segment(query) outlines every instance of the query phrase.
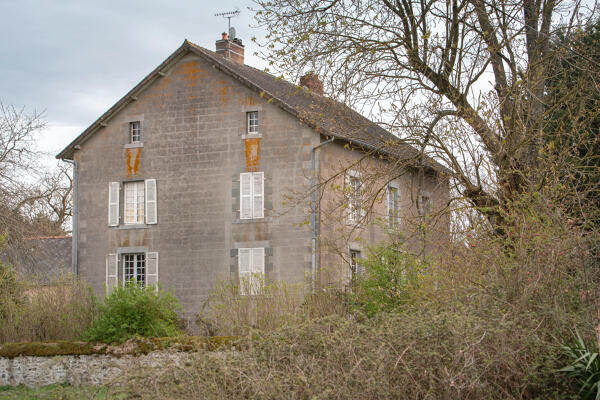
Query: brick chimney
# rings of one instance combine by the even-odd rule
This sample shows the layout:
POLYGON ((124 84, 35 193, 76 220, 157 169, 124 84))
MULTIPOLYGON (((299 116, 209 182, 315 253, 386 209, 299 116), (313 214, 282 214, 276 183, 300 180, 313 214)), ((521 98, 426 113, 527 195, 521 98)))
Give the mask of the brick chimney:
POLYGON ((225 31, 222 35, 222 39, 216 41, 216 53, 239 63, 244 64, 244 47, 242 43, 241 39, 236 38, 230 39, 225 31))
POLYGON ((317 76, 313 71, 308 72, 300 78, 299 85, 307 88, 313 92, 322 96, 324 93, 324 86, 318 75, 317 76))

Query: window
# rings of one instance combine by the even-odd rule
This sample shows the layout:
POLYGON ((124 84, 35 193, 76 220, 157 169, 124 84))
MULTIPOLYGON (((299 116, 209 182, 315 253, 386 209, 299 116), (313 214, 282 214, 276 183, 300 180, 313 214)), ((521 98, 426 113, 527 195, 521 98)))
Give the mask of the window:
POLYGON ((240 174, 240 219, 249 219, 264 218, 264 172, 254 172, 252 173, 244 173, 240 174))
POLYGON ((131 143, 136 143, 141 142, 141 128, 140 121, 133 121, 135 122, 130 122, 129 126, 130 136, 129 134, 130 142, 131 143))
POLYGON ((145 181, 129 182, 123 183, 124 191, 123 200, 123 206, 121 206, 121 195, 120 197, 121 186, 121 182, 109 182, 108 205, 108 225, 114 227, 119 227, 121 211, 124 216, 123 223, 131 225, 146 224, 148 225, 157 224, 157 183, 156 179, 146 179, 145 181))
POLYGON ((144 287, 146 283, 146 258, 145 254, 142 253, 138 254, 123 254, 123 282, 126 283, 132 281, 136 283, 141 287, 144 287))
POLYGON ((361 256, 361 252, 357 250, 350 249, 349 251, 350 281, 351 285, 355 284, 357 276, 362 274, 363 270, 359 262, 361 256))
POLYGON ((429 194, 423 194, 421 195, 420 195, 418 208, 421 215, 427 215, 431 213, 432 211, 432 201, 429 194))
POLYGON ((258 111, 255 111, 251 112, 247 112, 247 133, 250 134, 256 134, 260 131, 258 130, 259 124, 258 115, 258 111))
POLYGON ((399 209, 398 188, 392 185, 388 185, 387 190, 387 211, 386 213, 388 221, 389 227, 392 228, 398 225, 399 217, 399 209))
POLYGON ((354 224, 358 224, 362 216, 362 202, 361 195, 362 183, 358 174, 347 175, 347 182, 348 186, 347 190, 348 212, 348 222, 354 224))
POLYGON ((144 184, 143 180, 138 182, 126 182, 124 185, 124 219, 125 224, 144 224, 145 208, 144 184))
POLYGON ((256 295, 262 293, 262 286, 264 279, 264 263, 265 253, 264 248, 240 248, 238 251, 238 265, 239 269, 240 291, 241 295, 256 295))

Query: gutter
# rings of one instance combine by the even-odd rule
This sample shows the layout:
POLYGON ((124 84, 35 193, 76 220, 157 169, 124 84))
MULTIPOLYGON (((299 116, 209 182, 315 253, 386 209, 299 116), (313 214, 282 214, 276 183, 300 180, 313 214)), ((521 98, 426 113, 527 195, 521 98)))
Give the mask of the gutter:
POLYGON ((311 174, 312 172, 311 181, 311 226, 312 230, 311 249, 312 250, 311 257, 311 284, 312 294, 315 294, 316 284, 316 244, 317 236, 316 215, 317 211, 316 200, 316 177, 315 154, 318 148, 331 143, 335 141, 335 138, 331 138, 313 147, 311 150, 311 174))
POLYGON ((78 238, 79 234, 78 227, 78 190, 79 170, 79 166, 77 162, 69 159, 64 158, 60 160, 68 163, 73 165, 73 179, 74 183, 73 192, 73 209, 72 222, 73 226, 72 233, 72 266, 74 275, 74 279, 78 279, 78 238))

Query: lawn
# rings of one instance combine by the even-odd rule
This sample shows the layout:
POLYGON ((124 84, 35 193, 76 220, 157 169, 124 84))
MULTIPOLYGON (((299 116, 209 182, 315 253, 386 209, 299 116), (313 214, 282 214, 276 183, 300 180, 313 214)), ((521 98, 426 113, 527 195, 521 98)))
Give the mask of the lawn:
POLYGON ((74 387, 66 385, 50 385, 33 389, 22 386, 13 387, 9 386, 0 386, 0 400, 16 399, 23 400, 53 400, 58 399, 62 400, 81 399, 98 400, 122 398, 107 394, 108 389, 105 387, 74 387))

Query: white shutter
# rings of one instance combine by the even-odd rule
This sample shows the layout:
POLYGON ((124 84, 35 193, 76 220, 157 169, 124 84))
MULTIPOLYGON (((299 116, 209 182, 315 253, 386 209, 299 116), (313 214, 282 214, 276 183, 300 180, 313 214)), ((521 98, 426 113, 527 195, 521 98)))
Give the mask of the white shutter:
POLYGON ((252 249, 252 272, 258 274, 264 274, 264 248, 256 248, 252 249))
POLYGON ((146 179, 145 182, 145 200, 146 220, 146 224, 157 224, 157 194, 156 179, 146 179))
POLYGON ((252 173, 241 173, 240 176, 240 219, 251 219, 252 217, 252 173))
POLYGON ((155 286, 158 290, 158 252, 147 252, 146 275, 146 284, 155 286))
POLYGON ((251 294, 256 295, 263 293, 264 273, 264 248, 252 248, 252 255, 251 268, 252 272, 251 285, 251 294))
POLYGON ((253 174, 253 218, 264 218, 264 172, 257 172, 253 174))
POLYGON ((108 216, 108 226, 119 226, 119 201, 120 193, 119 195, 120 186, 119 182, 109 182, 109 193, 108 216))
POLYGON ((238 251, 238 266, 240 289, 240 294, 244 295, 248 294, 248 285, 251 280, 251 268, 250 264, 251 256, 251 249, 247 248, 239 248, 238 251))
POLYGON ((117 286, 118 282, 117 274, 118 266, 118 254, 107 254, 106 261, 106 293, 107 295, 111 293, 113 289, 117 286))

